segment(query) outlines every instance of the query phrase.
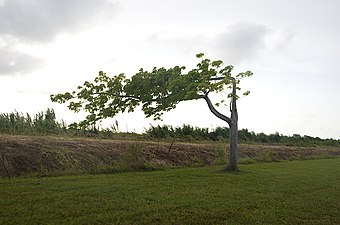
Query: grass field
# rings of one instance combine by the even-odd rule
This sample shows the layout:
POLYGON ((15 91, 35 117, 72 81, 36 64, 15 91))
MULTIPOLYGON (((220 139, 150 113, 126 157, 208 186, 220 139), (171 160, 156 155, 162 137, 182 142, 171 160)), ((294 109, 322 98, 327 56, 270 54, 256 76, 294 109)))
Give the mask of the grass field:
POLYGON ((121 173, 109 175, 91 175, 56 177, 0 179, 0 224, 340 224, 340 158, 329 159, 279 162, 241 165, 241 171, 236 173, 226 173, 220 172, 222 166, 213 166, 197 168, 171 169, 162 171, 121 173))

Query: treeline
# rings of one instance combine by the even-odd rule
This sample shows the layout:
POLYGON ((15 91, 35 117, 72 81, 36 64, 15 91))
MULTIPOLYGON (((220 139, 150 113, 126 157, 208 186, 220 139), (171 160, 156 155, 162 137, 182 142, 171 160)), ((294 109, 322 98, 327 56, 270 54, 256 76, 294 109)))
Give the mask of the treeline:
POLYGON ((175 127, 167 125, 159 126, 152 126, 144 132, 148 135, 153 138, 158 139, 164 139, 173 138, 185 140, 205 140, 218 141, 223 139, 224 140, 228 138, 229 138, 229 129, 225 127, 218 127, 212 131, 211 130, 210 132, 208 128, 204 128, 194 127, 190 125, 185 125, 185 124, 181 126, 183 127, 175 127))
MULTIPOLYGON (((74 124, 67 126, 64 121, 57 121, 55 113, 53 109, 48 109, 31 116, 27 113, 25 114, 17 112, 7 113, 0 113, 0 134, 7 134, 36 135, 34 134, 45 135, 54 134, 59 135, 82 136, 92 136, 102 138, 113 138, 120 135, 117 121, 110 128, 102 129, 96 126, 78 129, 74 124)), ((176 127, 165 125, 161 126, 151 126, 150 128, 146 129, 144 133, 139 135, 134 133, 129 135, 131 135, 154 139, 175 139, 181 141, 225 141, 229 139, 229 128, 225 127, 218 127, 212 130, 205 128, 194 127, 190 125, 184 125, 181 127, 176 127)), ((318 137, 312 137, 306 135, 302 136, 298 134, 291 136, 284 135, 277 133, 272 134, 256 133, 247 129, 243 129, 238 132, 239 143, 281 144, 285 145, 306 146, 321 146, 319 145, 340 147, 340 140, 330 139, 322 139, 318 137)))
MULTIPOLYGON (((229 128, 225 127, 218 127, 210 131, 208 128, 203 128, 195 127, 188 125, 184 125, 181 127, 174 127, 166 125, 162 126, 153 126, 146 130, 146 134, 153 138, 159 139, 163 139, 174 138, 184 140, 205 140, 214 141, 229 140, 229 128)), ((305 146, 316 146, 320 145, 340 147, 340 140, 330 139, 322 139, 318 137, 312 137, 306 135, 302 136, 298 134, 294 134, 293 136, 282 135, 277 132, 273 134, 256 133, 247 129, 242 129, 238 131, 238 138, 240 143, 251 143, 274 144, 292 145, 305 146)))

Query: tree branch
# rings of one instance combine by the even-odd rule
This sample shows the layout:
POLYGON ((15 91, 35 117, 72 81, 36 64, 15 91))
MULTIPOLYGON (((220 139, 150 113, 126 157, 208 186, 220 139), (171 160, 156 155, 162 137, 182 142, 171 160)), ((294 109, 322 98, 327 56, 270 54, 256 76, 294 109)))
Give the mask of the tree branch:
POLYGON ((215 116, 222 120, 227 122, 230 125, 232 121, 231 120, 230 118, 222 114, 216 110, 216 109, 211 102, 211 101, 208 96, 208 93, 204 94, 206 95, 200 95, 199 98, 203 98, 207 103, 210 110, 215 116))
POLYGON ((214 78, 210 78, 209 81, 220 80, 222 80, 226 78, 224 77, 212 77, 214 78))
POLYGON ((236 102, 237 98, 236 91, 236 79, 233 77, 231 77, 232 81, 232 88, 233 86, 232 94, 232 98, 231 105, 230 110, 231 108, 231 112, 236 112, 237 114, 237 107, 236 102))
POLYGON ((106 95, 115 97, 120 98, 132 98, 137 100, 141 100, 141 98, 136 96, 130 95, 121 95, 113 94, 109 93, 109 94, 106 92, 96 92, 92 94, 97 95, 106 95))
POLYGON ((128 95, 118 95, 115 97, 124 98, 132 98, 137 100, 141 100, 141 98, 136 96, 128 95))

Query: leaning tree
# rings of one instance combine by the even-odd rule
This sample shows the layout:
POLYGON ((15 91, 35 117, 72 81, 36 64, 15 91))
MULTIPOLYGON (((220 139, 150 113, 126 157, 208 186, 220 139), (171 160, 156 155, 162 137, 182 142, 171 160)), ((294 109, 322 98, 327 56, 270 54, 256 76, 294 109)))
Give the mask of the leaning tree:
MULTIPOLYGON (((156 119, 160 119, 164 112, 169 111, 175 108, 179 102, 191 100, 204 99, 210 110, 215 116, 228 123, 230 132, 230 152, 228 169, 233 171, 237 170, 237 150, 238 128, 238 115, 236 103, 238 97, 236 93, 240 89, 239 84, 241 78, 248 77, 252 75, 251 71, 242 72, 235 76, 231 74, 233 67, 232 65, 224 66, 221 60, 213 61, 204 57, 204 54, 200 53, 195 56, 201 60, 195 68, 185 73, 185 67, 176 66, 168 69, 164 68, 153 68, 152 72, 141 69, 129 79, 123 73, 109 78, 102 70, 92 83, 87 81, 75 91, 62 94, 51 95, 52 102, 64 103, 68 102, 68 108, 73 111, 78 112, 84 109, 88 114, 84 120, 76 125, 79 127, 88 127, 103 119, 113 117, 117 114, 126 111, 130 112, 134 111, 137 106, 140 106, 146 116, 156 119), (209 93, 218 93, 227 89, 231 90, 227 97, 230 98, 230 116, 225 115, 218 111, 216 107, 224 101, 213 104, 209 97, 209 93)), ((249 91, 243 93, 243 95, 248 95, 249 91)))

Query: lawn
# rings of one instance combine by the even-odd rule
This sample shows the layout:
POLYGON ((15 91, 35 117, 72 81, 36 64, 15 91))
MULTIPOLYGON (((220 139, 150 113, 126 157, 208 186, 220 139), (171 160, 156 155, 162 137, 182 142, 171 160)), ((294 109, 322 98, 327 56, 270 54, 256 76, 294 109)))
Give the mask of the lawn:
POLYGON ((197 168, 169 169, 164 171, 123 173, 108 175, 90 175, 55 177, 0 179, 0 224, 340 224, 340 158, 329 159, 248 164, 240 166, 241 171, 236 173, 221 173, 221 166, 212 166, 197 168))

